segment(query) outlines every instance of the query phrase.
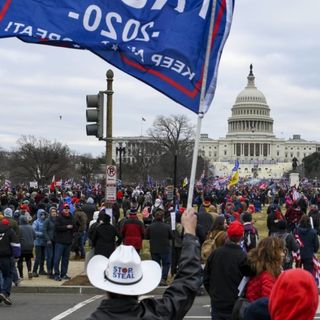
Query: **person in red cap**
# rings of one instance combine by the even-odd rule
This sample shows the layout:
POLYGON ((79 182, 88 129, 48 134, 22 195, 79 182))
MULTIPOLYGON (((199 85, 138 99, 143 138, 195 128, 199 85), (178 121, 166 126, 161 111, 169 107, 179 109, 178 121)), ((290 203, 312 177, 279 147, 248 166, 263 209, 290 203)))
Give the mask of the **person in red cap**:
POLYGON ((204 271, 204 285, 210 296, 211 302, 211 311, 212 319, 219 320, 231 320, 233 307, 238 297, 238 287, 243 277, 252 275, 252 272, 248 263, 246 254, 239 245, 244 235, 244 227, 239 221, 231 222, 227 230, 227 238, 226 243, 212 252, 207 261, 204 271))

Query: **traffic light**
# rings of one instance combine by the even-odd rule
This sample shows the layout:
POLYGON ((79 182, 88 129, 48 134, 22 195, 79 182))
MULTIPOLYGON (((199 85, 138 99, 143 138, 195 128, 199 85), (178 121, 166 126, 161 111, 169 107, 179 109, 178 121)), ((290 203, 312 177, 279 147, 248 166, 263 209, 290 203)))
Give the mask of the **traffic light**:
POLYGON ((101 138, 103 138, 104 110, 104 96, 102 92, 101 92, 96 95, 87 95, 86 98, 87 107, 86 114, 86 118, 87 122, 94 122, 90 124, 86 124, 86 132, 88 136, 95 136, 100 139, 101 138))

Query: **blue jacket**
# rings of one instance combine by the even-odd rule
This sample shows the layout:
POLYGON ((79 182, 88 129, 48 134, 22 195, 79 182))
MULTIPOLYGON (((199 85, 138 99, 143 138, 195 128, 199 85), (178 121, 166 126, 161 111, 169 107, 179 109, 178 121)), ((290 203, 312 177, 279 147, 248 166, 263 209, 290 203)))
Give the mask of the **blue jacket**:
POLYGON ((44 222, 45 220, 41 218, 41 214, 44 213, 46 214, 45 210, 41 209, 40 208, 37 212, 37 220, 34 221, 32 225, 33 230, 35 231, 36 237, 34 241, 34 245, 37 246, 44 246, 46 245, 46 241, 44 233, 44 222))

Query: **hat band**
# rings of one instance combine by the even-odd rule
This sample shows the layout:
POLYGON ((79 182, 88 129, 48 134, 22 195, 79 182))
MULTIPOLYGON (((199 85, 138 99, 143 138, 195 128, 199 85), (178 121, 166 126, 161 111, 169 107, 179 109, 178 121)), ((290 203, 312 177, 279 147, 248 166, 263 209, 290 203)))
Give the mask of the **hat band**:
POLYGON ((133 282, 127 283, 119 282, 112 280, 107 276, 106 271, 104 271, 104 276, 105 280, 109 281, 114 284, 123 285, 132 285, 137 283, 141 281, 143 277, 143 275, 141 275, 141 277, 137 280, 133 282))

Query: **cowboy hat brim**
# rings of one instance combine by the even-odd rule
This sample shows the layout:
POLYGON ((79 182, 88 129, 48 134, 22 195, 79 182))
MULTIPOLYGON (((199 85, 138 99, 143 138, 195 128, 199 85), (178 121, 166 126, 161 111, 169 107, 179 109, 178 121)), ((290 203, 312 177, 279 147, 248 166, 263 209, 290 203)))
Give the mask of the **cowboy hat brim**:
POLYGON ((109 259, 101 255, 95 255, 89 262, 87 268, 87 274, 90 282, 94 287, 110 292, 125 295, 135 296, 136 295, 142 295, 150 292, 157 287, 160 282, 161 278, 161 268, 157 262, 148 260, 149 261, 141 261, 141 265, 143 277, 139 282, 132 284, 117 284, 112 282, 105 278, 105 271, 107 267, 109 259))

